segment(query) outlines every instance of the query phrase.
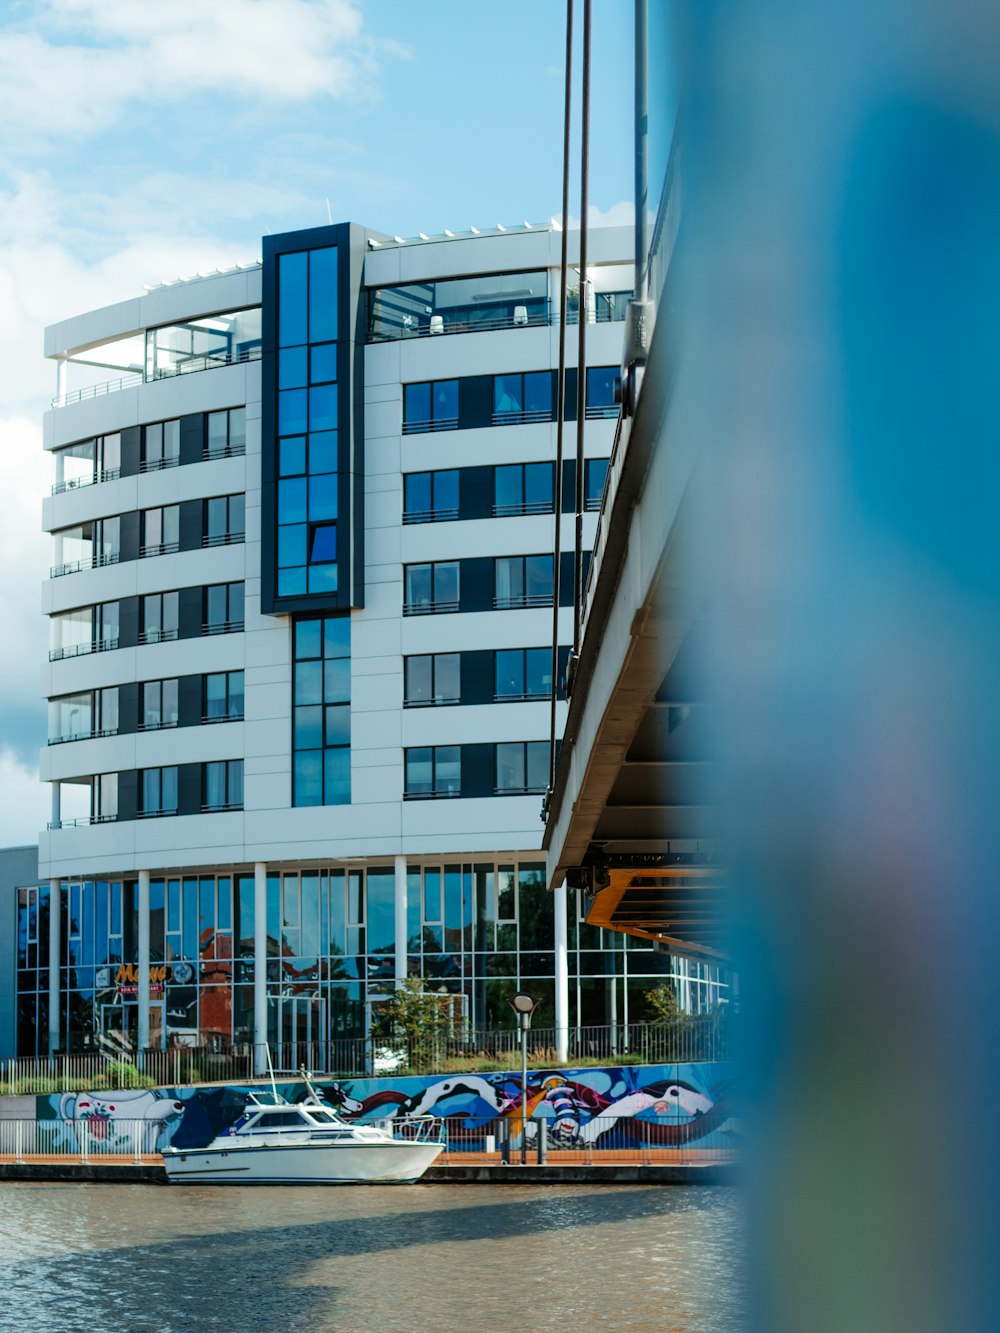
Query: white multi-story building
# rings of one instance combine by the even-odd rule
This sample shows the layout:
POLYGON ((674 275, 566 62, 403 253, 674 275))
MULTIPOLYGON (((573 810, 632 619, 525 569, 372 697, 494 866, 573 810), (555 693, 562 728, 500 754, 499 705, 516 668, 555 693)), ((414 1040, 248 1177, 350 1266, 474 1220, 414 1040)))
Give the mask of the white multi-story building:
MULTIPOLYGON (((506 997, 520 986, 541 999, 540 1023, 569 1026, 644 1018, 640 994, 671 969, 667 957, 585 926, 575 895, 546 894, 540 804, 549 776, 560 232, 544 226, 400 242, 347 224, 265 238, 262 264, 156 287, 137 299, 68 319, 47 329, 45 352, 57 363, 59 394, 45 420, 44 443, 55 465, 43 515, 55 549, 43 596, 52 642, 43 680, 51 722, 40 774, 52 787, 52 822, 39 841, 39 887, 21 890, 18 1053, 87 1046, 102 1034, 140 1048, 178 1042, 312 1041, 367 1031, 373 1006, 409 974, 450 995, 470 1028, 507 1024, 506 997)), ((624 307, 634 282, 629 229, 592 232, 585 284, 574 271, 570 318, 584 305, 588 325, 584 547, 589 547, 617 417, 614 398, 624 307)), ((562 523, 560 666, 572 637, 573 521, 562 523)), ((706 967, 673 963, 685 1004, 700 1009, 717 996, 718 977, 706 967)), ((576 417, 575 338, 569 338, 566 405, 576 417)), ((563 511, 574 508, 574 465, 563 465, 563 511)))

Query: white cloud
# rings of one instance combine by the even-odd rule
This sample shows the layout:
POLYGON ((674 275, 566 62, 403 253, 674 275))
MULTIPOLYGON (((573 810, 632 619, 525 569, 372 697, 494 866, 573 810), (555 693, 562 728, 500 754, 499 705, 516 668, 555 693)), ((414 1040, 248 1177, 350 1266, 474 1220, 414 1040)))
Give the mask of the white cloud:
POLYGON ((0 846, 26 845, 37 842, 39 831, 43 830, 50 815, 50 794, 48 786, 39 783, 36 770, 23 764, 9 748, 3 746, 0 750, 0 789, 3 793, 3 799, 0 803, 0 846))
MULTIPOLYGON (((8 129, 13 140, 45 134, 74 139, 113 126, 129 103, 177 103, 198 94, 228 91, 233 100, 251 98, 299 102, 312 97, 370 97, 377 53, 405 54, 396 43, 380 42, 364 34, 360 10, 347 0, 173 0, 168 4, 111 4, 104 0, 49 0, 48 4, 28 7, 28 21, 0 30, 0 130, 8 129)), ((225 121, 205 127, 206 133, 226 134, 225 121)))

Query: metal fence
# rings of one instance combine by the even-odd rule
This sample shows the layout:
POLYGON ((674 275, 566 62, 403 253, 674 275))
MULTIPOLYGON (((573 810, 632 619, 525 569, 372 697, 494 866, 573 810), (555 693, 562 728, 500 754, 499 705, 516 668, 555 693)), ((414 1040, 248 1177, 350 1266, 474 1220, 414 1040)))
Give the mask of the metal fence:
POLYGON ((0 1158, 8 1158, 16 1162, 53 1158, 85 1162, 100 1158, 139 1162, 157 1153, 157 1145, 163 1129, 163 1123, 146 1119, 109 1119, 43 1120, 21 1118, 17 1119, 0 1119, 0 1158))
MULTIPOLYGON (((186 1046, 140 1052, 108 1050, 0 1062, 0 1095, 33 1094, 130 1089, 248 1081, 268 1070, 267 1055, 276 1074, 293 1077, 303 1067, 319 1075, 356 1078, 414 1074, 476 1072, 520 1067, 520 1036, 516 1029, 475 1030, 441 1027, 405 1038, 389 1035, 274 1044, 267 1050, 248 1043, 228 1047, 186 1046)), ((682 1018, 667 1024, 639 1024, 531 1029, 527 1038, 528 1062, 534 1067, 557 1068, 562 1065, 674 1064, 734 1059, 737 1043, 736 1021, 724 1009, 721 1014, 682 1018), (565 1040, 566 1060, 560 1059, 561 1037, 565 1040)))
MULTIPOLYGON (((527 1164, 570 1165, 720 1165, 740 1160, 741 1125, 731 1117, 702 1134, 697 1120, 644 1114, 639 1116, 598 1115, 578 1121, 571 1117, 551 1118, 534 1117, 528 1120, 524 1157, 527 1164)), ((484 1125, 471 1125, 455 1117, 446 1120, 446 1148, 441 1160, 442 1165, 521 1164, 521 1123, 516 1111, 512 1117, 500 1117, 484 1125)))

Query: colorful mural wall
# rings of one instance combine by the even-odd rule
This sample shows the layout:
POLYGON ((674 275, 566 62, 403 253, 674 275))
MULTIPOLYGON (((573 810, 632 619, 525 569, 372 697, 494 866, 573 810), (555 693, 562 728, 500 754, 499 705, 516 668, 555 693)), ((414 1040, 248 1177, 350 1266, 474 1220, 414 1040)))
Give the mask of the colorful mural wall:
MULTIPOLYGON (((528 1140, 536 1138, 538 1119, 547 1119, 551 1147, 625 1148, 641 1142, 666 1147, 726 1148, 739 1145, 731 1063, 694 1063, 687 1064, 528 1071, 528 1140)), ((44 1095, 37 1098, 37 1119, 64 1122, 67 1145, 80 1141, 84 1126, 90 1138, 104 1140, 107 1150, 131 1151, 139 1120, 144 1151, 156 1151, 172 1141, 183 1147, 205 1142, 237 1120, 250 1087, 239 1086, 44 1095)), ((496 1135, 500 1121, 508 1121, 513 1146, 521 1142, 521 1074, 505 1072, 316 1081, 321 1096, 348 1121, 429 1114, 448 1121, 449 1129, 462 1130, 449 1144, 454 1149, 482 1150, 488 1134, 496 1135)), ((278 1092, 290 1102, 304 1100, 309 1094, 302 1081, 278 1082, 278 1092)))

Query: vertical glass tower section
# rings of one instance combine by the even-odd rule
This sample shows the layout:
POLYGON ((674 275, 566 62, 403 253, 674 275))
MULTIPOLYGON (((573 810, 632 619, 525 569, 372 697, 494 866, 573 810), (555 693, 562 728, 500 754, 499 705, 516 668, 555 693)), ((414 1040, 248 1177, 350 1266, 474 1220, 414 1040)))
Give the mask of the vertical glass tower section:
POLYGON ((264 238, 264 260, 262 402, 262 609, 266 612, 345 610, 361 604, 360 587, 354 573, 364 568, 359 547, 363 528, 359 513, 362 491, 359 462, 362 457, 361 414, 354 411, 362 345, 355 340, 364 238, 362 229, 346 224, 264 238))

